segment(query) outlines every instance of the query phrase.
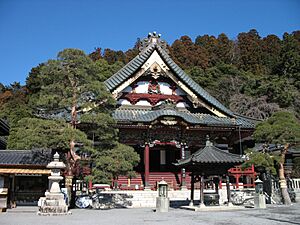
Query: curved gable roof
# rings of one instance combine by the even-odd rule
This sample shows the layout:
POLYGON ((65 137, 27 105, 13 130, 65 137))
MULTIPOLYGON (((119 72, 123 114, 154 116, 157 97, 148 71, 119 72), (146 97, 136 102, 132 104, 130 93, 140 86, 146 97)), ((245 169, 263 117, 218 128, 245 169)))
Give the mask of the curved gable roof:
POLYGON ((157 51, 166 64, 172 71, 176 75, 178 79, 191 89, 196 95, 212 105, 217 109, 229 116, 234 117, 234 113, 225 107, 225 106, 212 96, 191 78, 176 64, 162 47, 157 43, 152 43, 141 52, 133 59, 115 74, 109 78, 104 82, 108 89, 112 91, 115 89, 133 75, 147 60, 156 49, 157 51))
POLYGON ((166 116, 170 116, 179 117, 191 124, 199 125, 218 126, 223 126, 234 127, 239 126, 245 129, 253 129, 255 125, 251 120, 247 120, 242 118, 237 118, 235 121, 230 118, 226 117, 218 117, 213 115, 207 114, 197 113, 193 113, 186 111, 179 111, 176 109, 167 108, 155 110, 139 109, 119 108, 114 111, 113 116, 117 121, 122 122, 151 122, 155 120, 160 117, 166 116))
POLYGON ((206 146, 202 149, 200 149, 185 159, 179 160, 177 164, 176 162, 175 165, 180 166, 188 165, 195 164, 193 165, 202 164, 220 164, 218 163, 225 164, 239 164, 244 162, 246 160, 241 157, 241 156, 227 152, 224 151, 214 146, 213 145, 208 139, 206 142, 206 146))

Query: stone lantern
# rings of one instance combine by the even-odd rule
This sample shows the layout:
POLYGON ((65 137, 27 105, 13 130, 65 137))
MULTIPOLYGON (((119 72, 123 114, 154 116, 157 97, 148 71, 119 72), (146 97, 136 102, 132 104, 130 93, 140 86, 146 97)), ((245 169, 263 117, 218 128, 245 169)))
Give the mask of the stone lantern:
POLYGON ((158 197, 156 199, 156 211, 159 212, 168 212, 169 208, 168 188, 168 185, 166 181, 162 180, 163 181, 158 182, 158 197))
POLYGON ((266 201, 265 196, 263 190, 263 183, 258 177, 257 180, 255 182, 255 193, 254 202, 255 208, 266 208, 266 201))
POLYGON ((60 174, 61 169, 63 169, 66 167, 64 163, 59 161, 59 155, 56 151, 56 153, 54 156, 54 160, 47 165, 47 168, 51 169, 51 176, 48 177, 49 181, 50 191, 45 194, 46 195, 45 197, 41 197, 39 201, 39 210, 38 214, 41 215, 65 215, 69 214, 68 211, 68 207, 64 199, 64 195, 61 191, 59 184, 59 183, 63 178, 60 174))

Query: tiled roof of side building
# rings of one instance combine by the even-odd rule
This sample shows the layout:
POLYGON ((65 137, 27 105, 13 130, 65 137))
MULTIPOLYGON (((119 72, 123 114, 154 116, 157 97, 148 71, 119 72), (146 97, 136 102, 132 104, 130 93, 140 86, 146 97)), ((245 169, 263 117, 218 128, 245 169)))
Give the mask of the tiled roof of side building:
POLYGON ((4 119, 0 119, 0 135, 7 135, 9 134, 9 130, 10 128, 8 124, 4 119))
POLYGON ((230 116, 234 116, 234 114, 206 91, 191 78, 176 64, 162 47, 157 43, 152 43, 144 50, 131 61, 116 73, 105 81, 107 88, 111 91, 113 90, 125 81, 137 71, 147 60, 151 55, 154 50, 157 50, 159 54, 163 59, 168 66, 170 67, 177 77, 180 80, 193 90, 196 94, 204 99, 218 109, 224 113, 230 116))
POLYGON ((51 150, 0 150, 0 165, 29 165, 42 166, 46 166, 51 160, 52 159, 51 154, 51 150))
POLYGON ((254 123, 245 119, 240 118, 235 121, 229 118, 221 117, 214 116, 209 114, 196 113, 192 113, 187 111, 179 111, 175 109, 167 109, 151 110, 143 109, 145 110, 139 109, 124 109, 118 108, 120 109, 115 110, 113 114, 114 119, 120 122, 149 122, 153 121, 158 118, 164 116, 170 116, 179 117, 189 123, 194 124, 199 124, 214 126, 241 126, 241 128, 254 128, 254 123))
POLYGON ((5 149, 7 145, 7 141, 6 138, 5 138, 1 136, 0 137, 0 149, 5 149))

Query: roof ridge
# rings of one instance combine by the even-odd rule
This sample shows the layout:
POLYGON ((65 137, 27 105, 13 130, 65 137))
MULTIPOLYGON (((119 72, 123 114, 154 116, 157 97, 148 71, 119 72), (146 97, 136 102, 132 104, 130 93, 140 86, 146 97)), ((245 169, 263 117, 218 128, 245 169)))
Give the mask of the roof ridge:
POLYGON ((0 150, 0 153, 13 153, 11 152, 18 153, 31 152, 31 150, 23 150, 25 149, 19 150, 15 149, 9 150, 11 149, 7 149, 3 150, 0 150))
POLYGON ((228 155, 234 157, 240 158, 240 155, 234 154, 223 150, 216 147, 217 146, 211 145, 213 146, 209 146, 211 147, 216 151, 220 152, 220 153, 228 155))

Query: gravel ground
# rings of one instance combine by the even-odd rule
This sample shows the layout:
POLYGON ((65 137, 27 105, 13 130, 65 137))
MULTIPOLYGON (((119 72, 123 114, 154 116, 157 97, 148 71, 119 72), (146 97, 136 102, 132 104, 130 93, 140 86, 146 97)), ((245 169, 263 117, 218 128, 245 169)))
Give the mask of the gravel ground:
POLYGON ((224 224, 236 225, 240 224, 259 225, 296 224, 300 225, 300 202, 291 206, 278 206, 268 205, 268 209, 247 209, 232 211, 219 211, 197 212, 180 209, 172 209, 167 213, 157 213, 148 208, 130 209, 93 210, 89 209, 72 209, 72 215, 62 216, 40 216, 36 215, 37 208, 33 207, 19 207, 13 210, 9 210, 5 213, 0 213, 0 225, 47 225, 97 225, 120 225, 127 224, 134 225, 147 224, 174 225, 193 225, 224 224))

